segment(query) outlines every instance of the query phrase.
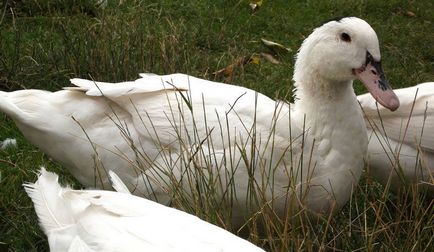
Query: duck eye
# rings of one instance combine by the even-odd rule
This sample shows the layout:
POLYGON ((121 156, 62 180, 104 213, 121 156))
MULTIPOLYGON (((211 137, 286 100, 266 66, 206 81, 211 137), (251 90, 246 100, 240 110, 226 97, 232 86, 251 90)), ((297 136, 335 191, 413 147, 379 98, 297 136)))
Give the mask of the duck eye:
POLYGON ((346 42, 351 42, 351 39, 350 35, 344 32, 342 32, 340 37, 342 38, 340 39, 346 42))

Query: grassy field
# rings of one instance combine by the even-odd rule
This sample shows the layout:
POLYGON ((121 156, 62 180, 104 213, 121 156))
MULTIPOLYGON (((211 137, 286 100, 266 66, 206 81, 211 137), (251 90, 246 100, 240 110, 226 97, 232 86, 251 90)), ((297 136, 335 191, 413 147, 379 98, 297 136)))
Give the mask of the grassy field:
MULTIPOLYGON (((432 0, 414 1, 302 1, 265 1, 259 10, 252 12, 247 1, 216 0, 212 1, 170 1, 109 0, 106 9, 86 0, 28 0, 9 0, 0 2, 0 90, 8 91, 33 88, 55 90, 69 85, 69 78, 79 77, 111 82, 136 79, 141 71, 162 74, 181 72, 212 80, 223 80, 212 73, 233 63, 241 57, 268 51, 259 41, 263 38, 284 44, 292 51, 279 57, 280 64, 276 65, 265 60, 236 69, 232 79, 233 83, 251 88, 274 98, 291 91, 294 56, 303 39, 319 24, 337 16, 358 16, 368 21, 377 32, 381 44, 383 67, 390 82, 395 88, 410 86, 427 81, 434 81, 434 4, 432 0)), ((399 194, 390 193, 365 174, 350 203, 344 209, 329 219, 315 223, 305 223, 276 235, 249 234, 249 239, 268 250, 277 251, 320 250, 331 249, 347 251, 429 251, 429 247, 434 247, 434 202, 421 195, 415 195, 411 189, 399 194)), ((26 141, 10 119, 0 113, 0 140, 11 137, 18 139, 18 149, 0 150, 0 251, 7 248, 11 251, 46 251, 48 247, 45 236, 39 229, 32 204, 21 186, 23 182, 36 180, 35 171, 42 165, 60 174, 64 182, 79 185, 66 171, 26 141)), ((357 93, 365 92, 360 85, 356 85, 357 93)))

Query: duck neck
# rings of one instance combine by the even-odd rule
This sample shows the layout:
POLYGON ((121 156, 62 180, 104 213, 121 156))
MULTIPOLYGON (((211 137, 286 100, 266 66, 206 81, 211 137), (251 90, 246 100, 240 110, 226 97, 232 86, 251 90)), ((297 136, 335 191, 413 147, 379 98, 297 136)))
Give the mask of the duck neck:
POLYGON ((319 74, 314 71, 304 71, 303 75, 295 79, 295 85, 296 89, 295 94, 295 111, 301 115, 306 116, 306 124, 318 138, 318 134, 315 134, 316 128, 320 128, 326 124, 339 126, 339 123, 346 122, 350 122, 350 124, 363 124, 363 119, 359 105, 352 86, 352 80, 339 83, 335 81, 322 78, 319 74))
POLYGON ((306 129, 307 134, 311 139, 315 145, 312 155, 315 155, 316 159, 315 163, 316 171, 315 175, 318 179, 317 183, 322 183, 321 177, 327 178, 327 184, 333 187, 333 194, 338 200, 338 205, 342 206, 349 197, 349 193, 354 182, 357 182, 361 174, 367 149, 368 138, 365 124, 362 113, 352 86, 352 81, 337 83, 320 77, 312 72, 295 81, 297 86, 295 106, 294 111, 298 127, 306 129))

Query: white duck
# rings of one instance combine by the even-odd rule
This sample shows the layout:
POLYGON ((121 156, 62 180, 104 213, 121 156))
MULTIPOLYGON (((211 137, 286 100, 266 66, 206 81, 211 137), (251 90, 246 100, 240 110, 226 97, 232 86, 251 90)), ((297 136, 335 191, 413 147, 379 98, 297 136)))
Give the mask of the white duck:
POLYGON ((411 87, 395 90, 401 104, 398 110, 392 113, 380 105, 377 105, 374 99, 368 94, 361 95, 357 97, 365 113, 368 131, 369 140, 368 149, 368 159, 369 169, 372 175, 376 178, 384 185, 390 184, 392 189, 397 190, 407 184, 418 184, 421 188, 425 188, 434 193, 434 82, 427 82, 411 87))
POLYGON ((381 68, 378 38, 369 24, 358 18, 350 17, 328 22, 318 28, 303 42, 296 60, 294 78, 296 90, 293 108, 246 88, 208 81, 181 74, 165 75, 144 75, 136 81, 113 84, 77 79, 70 81, 78 87, 52 93, 39 90, 27 90, 8 93, 0 92, 0 109, 11 117, 26 137, 43 151, 66 167, 84 186, 110 187, 107 169, 114 170, 137 195, 146 196, 163 203, 169 203, 175 193, 173 186, 181 187, 192 195, 194 190, 204 190, 206 186, 216 188, 212 195, 222 198, 232 197, 233 220, 240 223, 250 216, 251 212, 259 209, 256 201, 272 203, 278 215, 286 217, 288 209, 302 205, 316 213, 328 213, 343 206, 350 197, 352 186, 356 184, 362 171, 368 140, 362 113, 352 87, 353 79, 359 78, 379 102, 392 110, 397 110, 399 102, 385 79, 381 68))
POLYGON ((184 212, 130 194, 127 188, 117 176, 110 171, 110 176, 118 192, 95 190, 74 190, 68 187, 61 187, 58 182, 58 176, 41 168, 37 182, 24 184, 25 190, 33 202, 42 228, 48 239, 50 251, 62 252, 71 251, 77 252, 82 251, 88 252, 93 251, 115 252, 126 251, 160 251, 164 252, 177 251, 219 251, 265 251, 251 243, 223 229, 184 212))

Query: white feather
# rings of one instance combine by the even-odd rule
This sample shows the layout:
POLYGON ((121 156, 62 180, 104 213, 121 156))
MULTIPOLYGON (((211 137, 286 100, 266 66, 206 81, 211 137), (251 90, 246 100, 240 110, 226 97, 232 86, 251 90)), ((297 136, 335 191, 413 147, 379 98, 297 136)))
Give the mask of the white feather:
POLYGON ((8 138, 2 141, 0 141, 0 149, 3 150, 9 148, 13 148, 17 147, 17 143, 16 139, 10 138, 8 138))
POLYGON ((56 174, 49 172, 43 167, 40 169, 39 178, 36 183, 28 183, 23 185, 27 193, 34 203, 36 212, 39 217, 40 224, 44 231, 49 232, 53 230, 66 227, 74 222, 70 215, 69 210, 62 200, 59 196, 63 190, 58 183, 58 177, 56 174))
POLYGON ((131 194, 131 193, 127 187, 123 182, 118 176, 116 173, 111 170, 109 172, 110 179, 112 183, 112 187, 118 192, 122 193, 131 194))

